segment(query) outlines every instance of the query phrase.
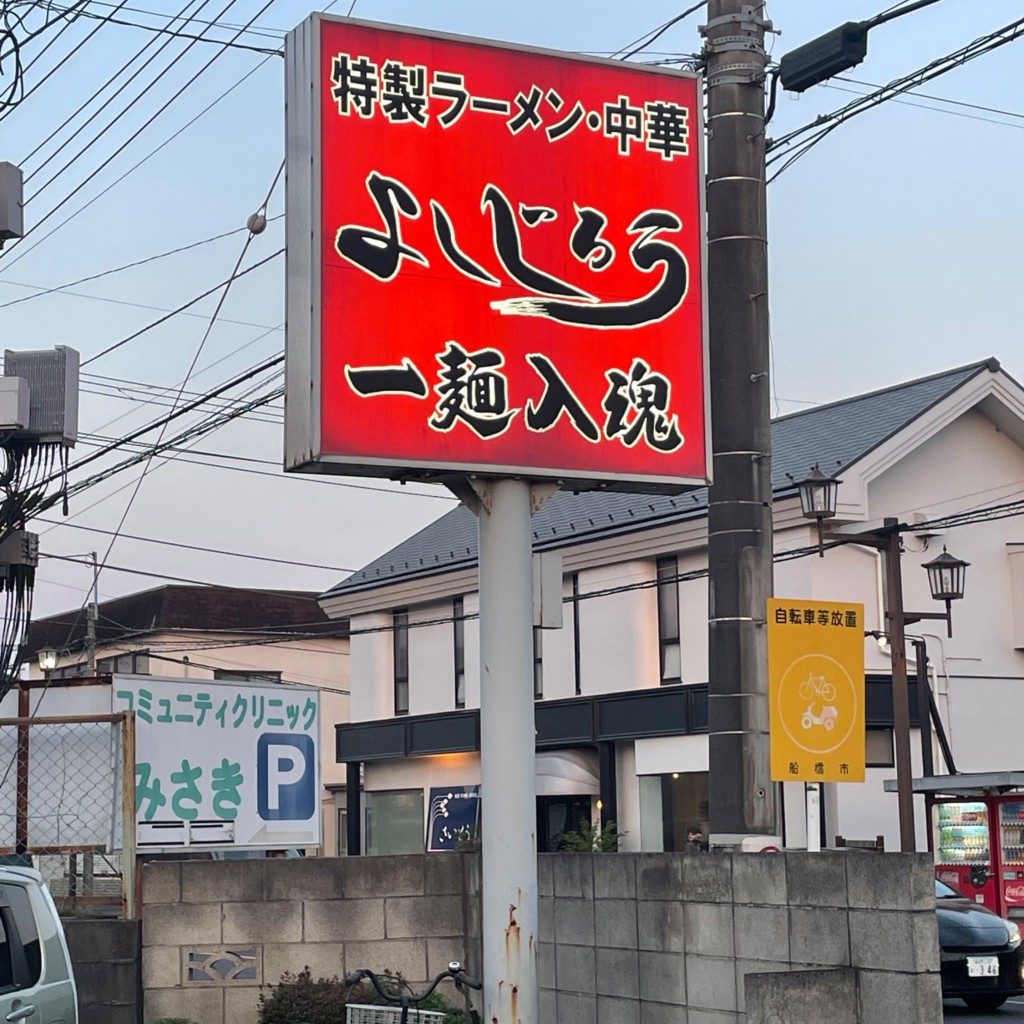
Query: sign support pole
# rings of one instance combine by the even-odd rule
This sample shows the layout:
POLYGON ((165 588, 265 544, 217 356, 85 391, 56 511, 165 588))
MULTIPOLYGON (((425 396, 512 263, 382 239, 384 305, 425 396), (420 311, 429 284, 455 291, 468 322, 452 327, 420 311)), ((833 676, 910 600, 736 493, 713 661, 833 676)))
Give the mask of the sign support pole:
POLYGON ((821 852, 821 784, 812 782, 805 784, 807 847, 807 852, 821 852))
POLYGON ((531 486, 520 479, 493 480, 478 491, 481 666, 481 743, 482 915, 484 1020, 492 1024, 539 1024, 538 955, 538 906, 534 703, 532 679, 532 575, 531 486))
POLYGON ((778 835, 776 791, 770 775, 765 608, 773 589, 773 534, 772 515, 764 95, 765 63, 763 5, 751 5, 745 0, 709 0, 706 36, 709 143, 707 176, 708 298, 713 474, 708 507, 709 604, 709 836, 712 846, 737 847, 749 835, 778 835))

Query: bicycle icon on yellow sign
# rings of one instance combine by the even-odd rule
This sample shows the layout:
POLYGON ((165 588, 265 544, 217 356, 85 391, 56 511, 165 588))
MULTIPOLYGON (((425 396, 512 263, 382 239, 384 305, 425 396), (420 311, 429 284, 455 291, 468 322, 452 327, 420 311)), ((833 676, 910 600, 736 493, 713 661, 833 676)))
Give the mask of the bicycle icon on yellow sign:
POLYGON ((837 690, 833 684, 827 681, 824 675, 815 675, 811 673, 805 682, 801 684, 799 694, 802 700, 812 700, 816 697, 823 703, 828 704, 836 700, 837 690))

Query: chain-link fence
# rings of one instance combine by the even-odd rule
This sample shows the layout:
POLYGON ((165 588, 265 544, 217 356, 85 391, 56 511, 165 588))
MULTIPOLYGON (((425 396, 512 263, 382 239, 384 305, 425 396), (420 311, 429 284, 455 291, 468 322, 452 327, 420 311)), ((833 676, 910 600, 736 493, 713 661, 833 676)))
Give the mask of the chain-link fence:
POLYGON ((65 717, 0 719, 0 857, 5 862, 32 866, 40 870, 61 913, 76 916, 134 916, 135 860, 134 806, 135 802, 134 722, 130 714, 65 717))

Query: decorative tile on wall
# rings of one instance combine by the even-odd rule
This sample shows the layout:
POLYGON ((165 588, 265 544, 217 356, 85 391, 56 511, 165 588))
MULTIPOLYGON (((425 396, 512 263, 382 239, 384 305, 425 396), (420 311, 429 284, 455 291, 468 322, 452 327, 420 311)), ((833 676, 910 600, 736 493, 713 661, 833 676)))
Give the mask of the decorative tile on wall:
POLYGON ((185 984, 232 986, 241 985, 262 985, 262 948, 254 947, 243 949, 183 949, 182 976, 185 984))

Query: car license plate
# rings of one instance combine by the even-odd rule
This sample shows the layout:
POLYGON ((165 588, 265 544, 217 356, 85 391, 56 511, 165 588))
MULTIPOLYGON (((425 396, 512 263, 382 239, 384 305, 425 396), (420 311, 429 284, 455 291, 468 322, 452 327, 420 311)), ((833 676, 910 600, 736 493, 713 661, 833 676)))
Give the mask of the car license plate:
POLYGON ((997 977, 999 974, 999 963, 997 957, 969 957, 967 959, 967 972, 969 977, 997 977))

